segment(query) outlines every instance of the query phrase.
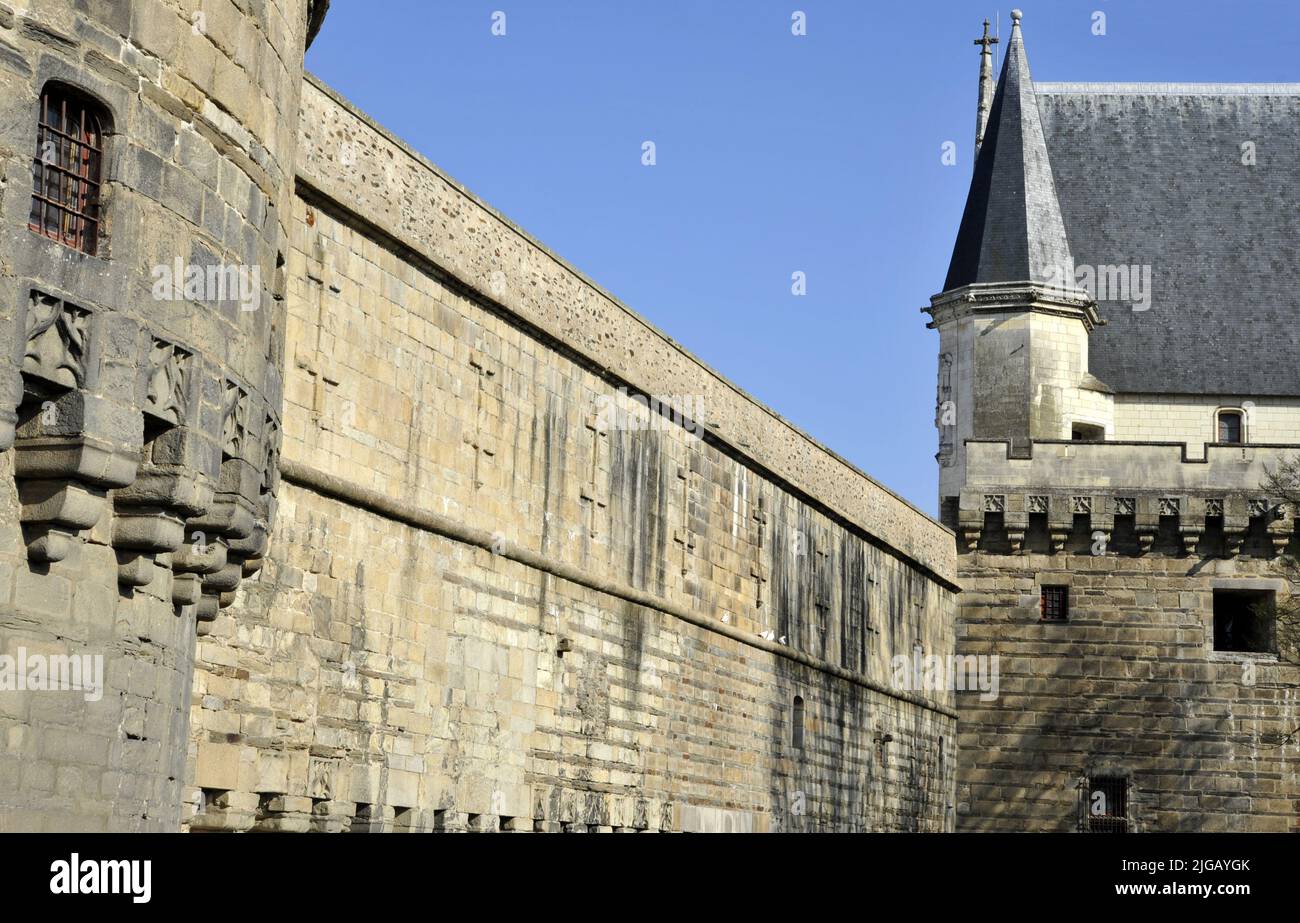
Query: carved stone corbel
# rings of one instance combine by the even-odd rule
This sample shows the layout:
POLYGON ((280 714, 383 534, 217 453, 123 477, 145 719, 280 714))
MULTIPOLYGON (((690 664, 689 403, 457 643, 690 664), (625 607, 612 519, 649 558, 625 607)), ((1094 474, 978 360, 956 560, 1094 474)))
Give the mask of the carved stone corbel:
POLYGON ((1025 537, 1028 526, 1028 515, 1026 507, 1026 498, 1024 494, 1015 493, 1006 495, 1003 502, 1003 525, 1009 540, 1011 554, 1017 555, 1023 553, 1025 537))
POLYGON ((279 462, 282 436, 279 421, 268 409, 263 415, 263 423, 259 442, 262 460, 257 503, 257 515, 252 533, 248 537, 230 542, 230 552, 241 560, 244 578, 253 576, 261 569, 277 507, 276 496, 279 483, 279 462))
POLYGON ((207 512, 186 522, 187 533, 204 532, 210 543, 220 547, 216 553, 225 557, 219 569, 204 571, 202 579, 202 593, 196 613, 199 622, 209 622, 216 617, 218 609, 230 605, 243 574, 244 555, 251 549, 247 539, 253 538, 257 530, 262 478, 260 466, 254 463, 257 453, 249 426, 251 400, 248 391, 235 380, 225 379, 220 382, 220 404, 221 462, 213 500, 207 512))
POLYGON ((95 526, 107 506, 107 491, 132 484, 136 476, 142 440, 142 421, 130 402, 135 391, 137 324, 127 316, 105 312, 99 316, 54 295, 32 289, 24 317, 25 342, 22 369, 24 397, 15 439, 15 473, 21 505, 21 516, 30 560, 50 563, 67 557, 80 533, 95 526))
POLYGON ((1159 524, 1162 513, 1163 500, 1152 497, 1138 497, 1136 500, 1134 526, 1139 544, 1139 551, 1141 555, 1150 554, 1159 530, 1159 524))
POLYGON ((1212 520, 1221 520, 1224 514, 1222 498, 1207 498, 1189 497, 1179 528, 1180 536, 1186 554, 1194 555, 1201 538, 1212 520))
POLYGON ((1249 504, 1247 499, 1240 495, 1229 495, 1222 500, 1225 555, 1229 557, 1238 556, 1249 530, 1249 504))
POLYGON ((1110 545, 1114 537, 1116 506, 1113 498, 1104 496, 1096 496, 1093 501, 1093 511, 1091 517, 1089 530, 1090 546, 1090 552, 1096 555, 1099 547, 1102 555, 1110 553, 1110 545), (1096 539, 1099 532, 1102 539, 1096 539))
POLYGON ((983 530, 984 520, 984 501, 982 496, 964 490, 960 496, 958 508, 958 522, 956 530, 959 553, 971 553, 977 551, 983 530))
POLYGON ((114 493, 115 512, 113 542, 119 556, 119 582, 129 586, 146 586, 154 577, 156 556, 177 551, 186 542, 185 520, 202 515, 212 505, 215 469, 199 426, 199 389, 204 370, 203 362, 188 349, 151 336, 141 388, 146 440, 143 449, 140 470, 134 485, 114 493))
POLYGON ((1265 515, 1269 537, 1276 555, 1282 555, 1286 550, 1295 534, 1295 521, 1288 503, 1270 503, 1265 515))
POLYGON ((1068 499, 1059 497, 1054 497, 1049 500, 1047 527, 1052 554, 1062 554, 1074 527, 1073 512, 1068 499))

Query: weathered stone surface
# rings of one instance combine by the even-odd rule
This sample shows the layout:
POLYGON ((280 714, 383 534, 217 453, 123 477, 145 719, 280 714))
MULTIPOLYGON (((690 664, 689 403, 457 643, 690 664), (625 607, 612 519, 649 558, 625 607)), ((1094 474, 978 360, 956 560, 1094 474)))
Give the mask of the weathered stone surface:
POLYGON ((295 204, 287 274, 291 360, 285 378, 284 484, 263 570, 211 624, 200 647, 192 735, 202 742, 239 719, 244 766, 289 755, 286 796, 353 800, 352 830, 385 831, 427 824, 431 830, 944 830, 953 823, 951 692, 897 688, 891 658, 952 650, 952 537, 735 391, 714 408, 719 379, 322 89, 310 84, 300 169, 315 191, 295 204), (534 330, 542 301, 505 305, 485 271, 472 294, 444 279, 506 246, 520 251, 523 262, 504 264, 506 286, 521 293, 551 284, 575 305, 597 305, 619 341, 635 342, 646 358, 630 365, 584 334, 560 350, 534 330), (443 197, 460 215, 443 252, 436 208, 411 226, 388 223, 408 181, 443 197), (713 424, 703 439, 691 420, 644 416, 633 394, 663 387, 697 401, 713 424), (340 131, 366 166, 343 165, 318 132, 344 123, 340 131), (353 171, 399 157, 382 190, 357 182, 353 171), (804 723, 801 747, 791 737, 797 696, 804 723), (220 696, 224 709, 202 707, 205 695, 220 696), (757 457, 788 442, 788 456, 757 457))
MULTIPOLYGON (((0 784, 0 829, 176 830, 181 824, 196 616, 218 608, 233 584, 204 597, 201 582, 227 564, 200 548, 180 558, 185 523, 212 510, 222 460, 223 386, 233 382, 245 397, 248 420, 234 458, 253 471, 240 479, 236 541, 267 532, 274 499, 261 489, 267 418, 279 424, 283 307, 269 292, 283 250, 297 136, 289 129, 298 110, 306 0, 268 0, 241 11, 218 4, 199 22, 188 5, 155 0, 123 2, 32 0, 18 13, 0 4, 0 338, 0 575, 0 654, 84 655, 102 667, 103 695, 92 701, 72 690, 0 691, 13 705, 0 712, 9 757, 41 769, 0 784), (41 93, 58 84, 91 98, 105 121, 101 224, 89 253, 28 229, 41 93), (234 269, 251 281, 247 310, 208 287, 158 289, 159 271, 199 262, 234 269), (61 773, 78 781, 76 798, 49 782, 61 773)), ((258 811, 236 798, 219 825, 238 826, 258 811)), ((227 538, 216 530, 202 542, 219 545, 227 538)))
POLYGON ((1300 685, 1300 668, 1275 655, 1233 654, 1213 651, 1213 589, 1255 586, 1261 577, 1280 587, 1269 559, 1243 558, 1192 562, 1166 553, 1146 556, 1070 554, 1013 556, 981 553, 963 556, 960 653, 1000 657, 1000 696, 983 702, 977 693, 958 693, 961 713, 957 829, 972 831, 1073 831, 1086 821, 1087 790, 1080 783, 1093 775, 1117 775, 1130 779, 1129 822, 1134 831, 1199 831, 1284 832, 1296 828, 1293 690, 1300 685), (1070 587, 1070 619, 1065 625, 1040 622, 1039 586, 1064 585, 1070 587))
POLYGON ((201 19, 165 0, 116 3, 35 1, 12 24, 0 15, 0 49, 15 48, 23 66, 0 63, 0 165, 6 182, 0 243, 0 331, 21 361, 0 366, 0 651, 100 656, 105 679, 98 699, 50 690, 0 694, 0 828, 304 832, 944 830, 953 827, 955 696, 899 679, 893 658, 950 653, 957 585, 952 535, 711 371, 318 84, 301 79, 302 45, 325 5, 291 0, 205 7, 201 19), (27 229, 37 103, 49 80, 72 85, 102 103, 113 128, 97 250, 84 254, 27 229), (259 271, 244 300, 204 286, 158 291, 162 271, 214 280, 227 268, 259 271))

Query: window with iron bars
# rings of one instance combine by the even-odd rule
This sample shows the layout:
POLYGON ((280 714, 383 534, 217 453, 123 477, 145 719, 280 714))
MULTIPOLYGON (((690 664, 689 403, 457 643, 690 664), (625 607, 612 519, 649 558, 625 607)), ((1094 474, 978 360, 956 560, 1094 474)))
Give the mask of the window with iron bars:
POLYGON ((101 217, 101 177, 103 162, 106 115, 103 109, 87 97, 68 87, 50 83, 41 93, 33 171, 33 190, 29 229, 85 253, 95 255, 98 249, 101 217))
POLYGON ((1093 833, 1128 833, 1127 800, 1128 779, 1121 777, 1106 776, 1089 778, 1085 796, 1087 800, 1085 807, 1087 820, 1086 831, 1093 833))
POLYGON ((1066 622, 1069 618, 1069 591, 1067 586, 1043 586, 1041 590, 1040 609, 1041 621, 1060 622, 1066 622))

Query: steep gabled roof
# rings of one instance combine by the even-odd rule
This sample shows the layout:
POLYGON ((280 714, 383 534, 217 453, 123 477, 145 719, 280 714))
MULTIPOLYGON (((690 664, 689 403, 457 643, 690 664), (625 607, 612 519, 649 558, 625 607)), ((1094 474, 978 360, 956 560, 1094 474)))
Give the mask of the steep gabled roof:
POLYGON ((1062 214, 1073 254, 1080 266, 1150 266, 1151 293, 1146 306, 1117 300, 1112 292, 1097 290, 1098 310, 1107 323, 1090 334, 1090 370, 1118 392, 1300 396, 1300 263, 1295 254, 1300 237, 1300 84, 1039 84, 1035 87, 1062 214))
POLYGON ((1073 263, 1056 194, 1053 174, 1022 37, 1019 16, 1013 13, 1013 28, 984 140, 978 155, 971 186, 944 288, 945 292, 972 283, 1047 281, 1061 276, 1073 263))

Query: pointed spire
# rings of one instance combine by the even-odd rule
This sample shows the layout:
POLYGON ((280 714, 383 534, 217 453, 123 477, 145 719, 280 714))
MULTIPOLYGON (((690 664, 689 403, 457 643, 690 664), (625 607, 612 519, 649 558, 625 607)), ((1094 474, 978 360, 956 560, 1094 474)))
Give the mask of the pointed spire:
POLYGON ((992 46, 999 43, 999 39, 989 35, 990 21, 986 18, 983 22, 983 37, 975 40, 974 44, 981 47, 981 58, 975 151, 977 155, 983 141, 994 93, 992 46))
POLYGON ((1074 288, 1073 262, 1067 241, 1020 26, 1021 11, 1012 10, 1013 27, 992 109, 976 162, 974 174, 945 285, 945 292, 972 283, 1024 282, 1049 283, 1074 288))

